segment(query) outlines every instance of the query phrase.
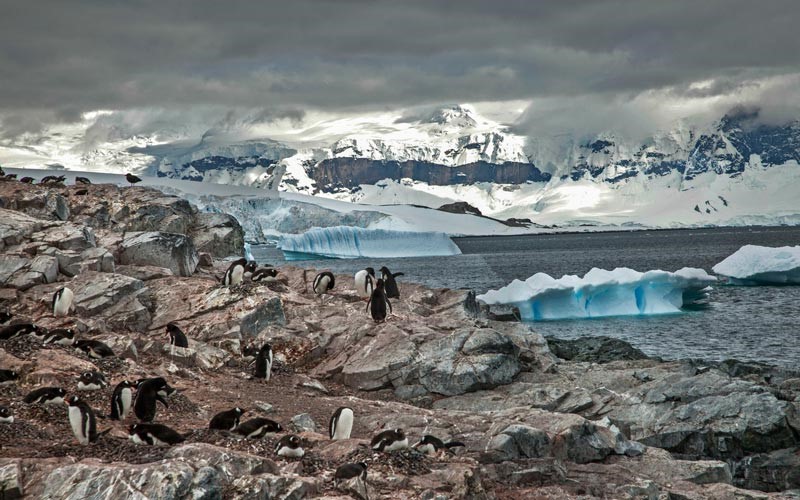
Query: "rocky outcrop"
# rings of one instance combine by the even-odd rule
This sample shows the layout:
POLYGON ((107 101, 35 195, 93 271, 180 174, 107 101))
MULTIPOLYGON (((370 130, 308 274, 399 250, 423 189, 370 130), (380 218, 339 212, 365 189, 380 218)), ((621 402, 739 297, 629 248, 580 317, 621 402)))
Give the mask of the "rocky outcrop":
POLYGON ((198 252, 206 252, 215 257, 241 256, 244 245, 244 231, 238 221, 232 215, 217 213, 198 213, 195 217, 195 225, 190 233, 198 252))
POLYGON ((198 254, 191 239, 183 234, 150 231, 150 232, 128 232, 120 245, 120 262, 124 265, 149 265, 171 269, 173 274, 180 276, 191 276, 196 269, 199 259, 198 254))
POLYGON ((103 273, 91 271, 82 273, 71 281, 69 287, 74 291, 74 306, 78 315, 85 316, 92 322, 100 326, 104 325, 110 328, 121 328, 142 331, 149 326, 151 318, 147 305, 149 301, 149 291, 142 281, 119 274, 103 273))

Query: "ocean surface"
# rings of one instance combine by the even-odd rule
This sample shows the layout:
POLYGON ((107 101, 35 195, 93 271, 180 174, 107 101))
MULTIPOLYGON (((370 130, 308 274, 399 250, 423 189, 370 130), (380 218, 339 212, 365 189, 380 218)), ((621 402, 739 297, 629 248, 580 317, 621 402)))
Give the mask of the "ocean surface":
MULTIPOLYGON (((746 244, 779 246, 800 244, 800 227, 751 227, 597 233, 454 238, 463 255, 443 257, 301 261, 292 264, 352 274, 368 265, 378 269, 384 264, 394 272, 404 272, 398 283, 411 280, 431 287, 470 288, 479 293, 504 286, 514 279, 525 279, 539 271, 558 277, 568 273, 582 275, 594 267, 609 269, 627 267, 642 271, 657 269, 672 271, 685 267, 698 267, 710 272, 714 265, 746 244)), ((740 359, 796 368, 800 367, 800 287, 740 287, 720 285, 713 290, 709 309, 662 316, 561 320, 530 323, 542 335, 563 338, 602 335, 623 339, 648 354, 668 359, 698 358, 710 360, 740 359)), ((281 251, 273 247, 255 245, 252 250, 259 263, 284 264, 281 251)))

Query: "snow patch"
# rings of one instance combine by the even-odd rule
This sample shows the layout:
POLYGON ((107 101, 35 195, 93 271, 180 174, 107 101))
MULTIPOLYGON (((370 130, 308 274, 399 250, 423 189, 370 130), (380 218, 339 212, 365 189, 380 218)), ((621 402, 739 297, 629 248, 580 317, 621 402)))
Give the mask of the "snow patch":
POLYGON ((746 245, 713 267, 713 271, 728 278, 731 284, 742 285, 800 285, 800 246, 767 247, 752 245, 746 245))

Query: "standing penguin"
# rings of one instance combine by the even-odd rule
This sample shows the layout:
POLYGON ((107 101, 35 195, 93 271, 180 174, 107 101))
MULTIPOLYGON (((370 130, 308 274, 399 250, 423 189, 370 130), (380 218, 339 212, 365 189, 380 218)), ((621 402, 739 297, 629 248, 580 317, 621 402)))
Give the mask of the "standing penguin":
POLYGON ((370 447, 375 450, 388 452, 408 448, 408 440, 403 430, 403 429, 398 428, 396 429, 386 430, 381 432, 374 437, 370 443, 370 447))
POLYGON ((139 382, 134 403, 134 412, 138 419, 144 422, 150 422, 155 418, 157 410, 156 401, 161 402, 165 407, 169 407, 161 392, 169 387, 166 381, 163 377, 157 377, 155 378, 145 379, 139 382))
POLYGON ((62 287, 55 292, 52 299, 52 312, 55 317, 64 316, 68 315, 73 303, 74 294, 70 288, 62 287))
POLYGON ((91 407, 77 396, 72 396, 66 403, 69 407, 68 415, 70 424, 74 434, 80 444, 87 445, 96 441, 100 435, 105 434, 108 430, 98 435, 96 428, 96 417, 91 407))
POLYGON ((189 348, 188 340, 186 336, 182 330, 174 323, 168 323, 166 327, 167 334, 169 338, 169 343, 171 346, 185 348, 189 348))
POLYGON ((240 284, 243 280, 246 271, 247 272, 254 273, 256 269, 256 265, 255 261, 249 261, 245 258, 241 258, 232 262, 226 271, 223 280, 223 284, 227 286, 234 286, 240 284))
POLYGON ((108 418, 115 420, 122 420, 126 418, 132 406, 133 398, 133 391, 135 384, 123 379, 115 388, 111 397, 111 411, 108 418))
POLYGON ((330 420, 329 425, 329 436, 331 440, 336 440, 349 439, 350 437, 354 421, 354 413, 351 407, 340 407, 335 411, 330 420))
POLYGON ((275 453, 280 456, 286 457, 299 458, 304 456, 304 450, 301 446, 301 443, 299 437, 295 435, 287 435, 280 439, 276 445, 275 449, 275 453))
POLYGON ((233 431, 239 424, 240 418, 246 411, 238 407, 233 408, 233 409, 217 413, 211 420, 209 424, 209 429, 214 430, 218 430, 233 431))
POLYGON ((400 293, 395 278, 405 274, 401 272, 397 273, 391 273, 387 267, 383 266, 379 271, 381 272, 381 278, 383 279, 386 292, 386 296, 389 298, 400 298, 400 293))
POLYGON ((328 291, 333 289, 335 285, 335 278, 333 274, 329 271, 325 271, 316 275, 315 279, 314 279, 312 288, 315 294, 321 297, 324 294, 328 293, 328 291))
POLYGON ((382 279, 378 279, 375 286, 366 308, 369 311, 372 318, 376 323, 380 323, 386 320, 387 316, 387 307, 390 314, 393 310, 384 290, 384 284, 382 279))
POLYGON ((255 363, 254 373, 253 377, 256 379, 264 379, 265 381, 269 381, 271 377, 271 370, 273 362, 273 352, 270 344, 267 343, 262 346, 257 355, 255 363))
POLYGON ((358 294, 361 298, 368 299, 370 298, 374 289, 375 273, 374 269, 372 267, 368 267, 357 272, 354 277, 355 288, 358 294))

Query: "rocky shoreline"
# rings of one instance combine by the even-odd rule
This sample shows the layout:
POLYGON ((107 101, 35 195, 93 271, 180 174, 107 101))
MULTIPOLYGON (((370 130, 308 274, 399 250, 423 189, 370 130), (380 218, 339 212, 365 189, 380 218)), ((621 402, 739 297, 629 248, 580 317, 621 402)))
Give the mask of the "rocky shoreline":
MULTIPOLYGON (((652 360, 620 340, 593 338, 575 342, 547 341, 524 324, 489 319, 470 291, 429 288, 401 282, 402 297, 388 323, 373 324, 353 288, 352 276, 336 276, 337 287, 321 301, 309 288, 316 271, 282 266, 276 281, 224 287, 219 280, 228 264, 222 258, 243 253, 243 232, 235 218, 221 214, 204 214, 182 199, 139 187, 34 185, 2 180, 0 192, 0 308, 46 328, 75 327, 79 337, 103 340, 117 356, 96 361, 70 347, 46 345, 29 336, 0 342, 0 368, 20 371, 18 383, 0 387, 0 402, 15 414, 15 423, 0 425, 0 489, 5 498, 359 498, 363 493, 354 487, 333 488, 333 470, 344 462, 367 461, 370 498, 650 498, 655 499, 800 498, 800 373, 751 363, 652 360), (74 393, 77 373, 99 369, 112 381, 163 375, 178 390, 156 419, 188 435, 186 443, 169 448, 137 446, 127 440, 126 423, 99 419, 99 429, 112 429, 96 443, 83 447, 74 440, 64 409, 24 404, 21 397, 38 386, 59 385, 74 393), (300 460, 275 456, 275 439, 247 440, 208 430, 210 416, 238 405, 248 410, 247 417, 267 416, 300 435, 308 453, 300 460), (369 449, 369 439, 382 429, 402 427, 414 442, 425 433, 463 442, 467 448, 441 456, 427 456, 413 450, 382 454, 369 449), (276 356, 274 377, 267 383, 250 380, 248 348, 270 341, 276 356), (353 440, 329 441, 326 428, 332 412, 342 405, 355 409, 353 440), (50 315, 51 294, 66 283, 75 293, 75 311, 67 318, 50 315), (175 321, 190 338, 189 348, 169 352, 164 328, 175 321)), ((81 394, 101 415, 107 411, 111 388, 81 394)))

